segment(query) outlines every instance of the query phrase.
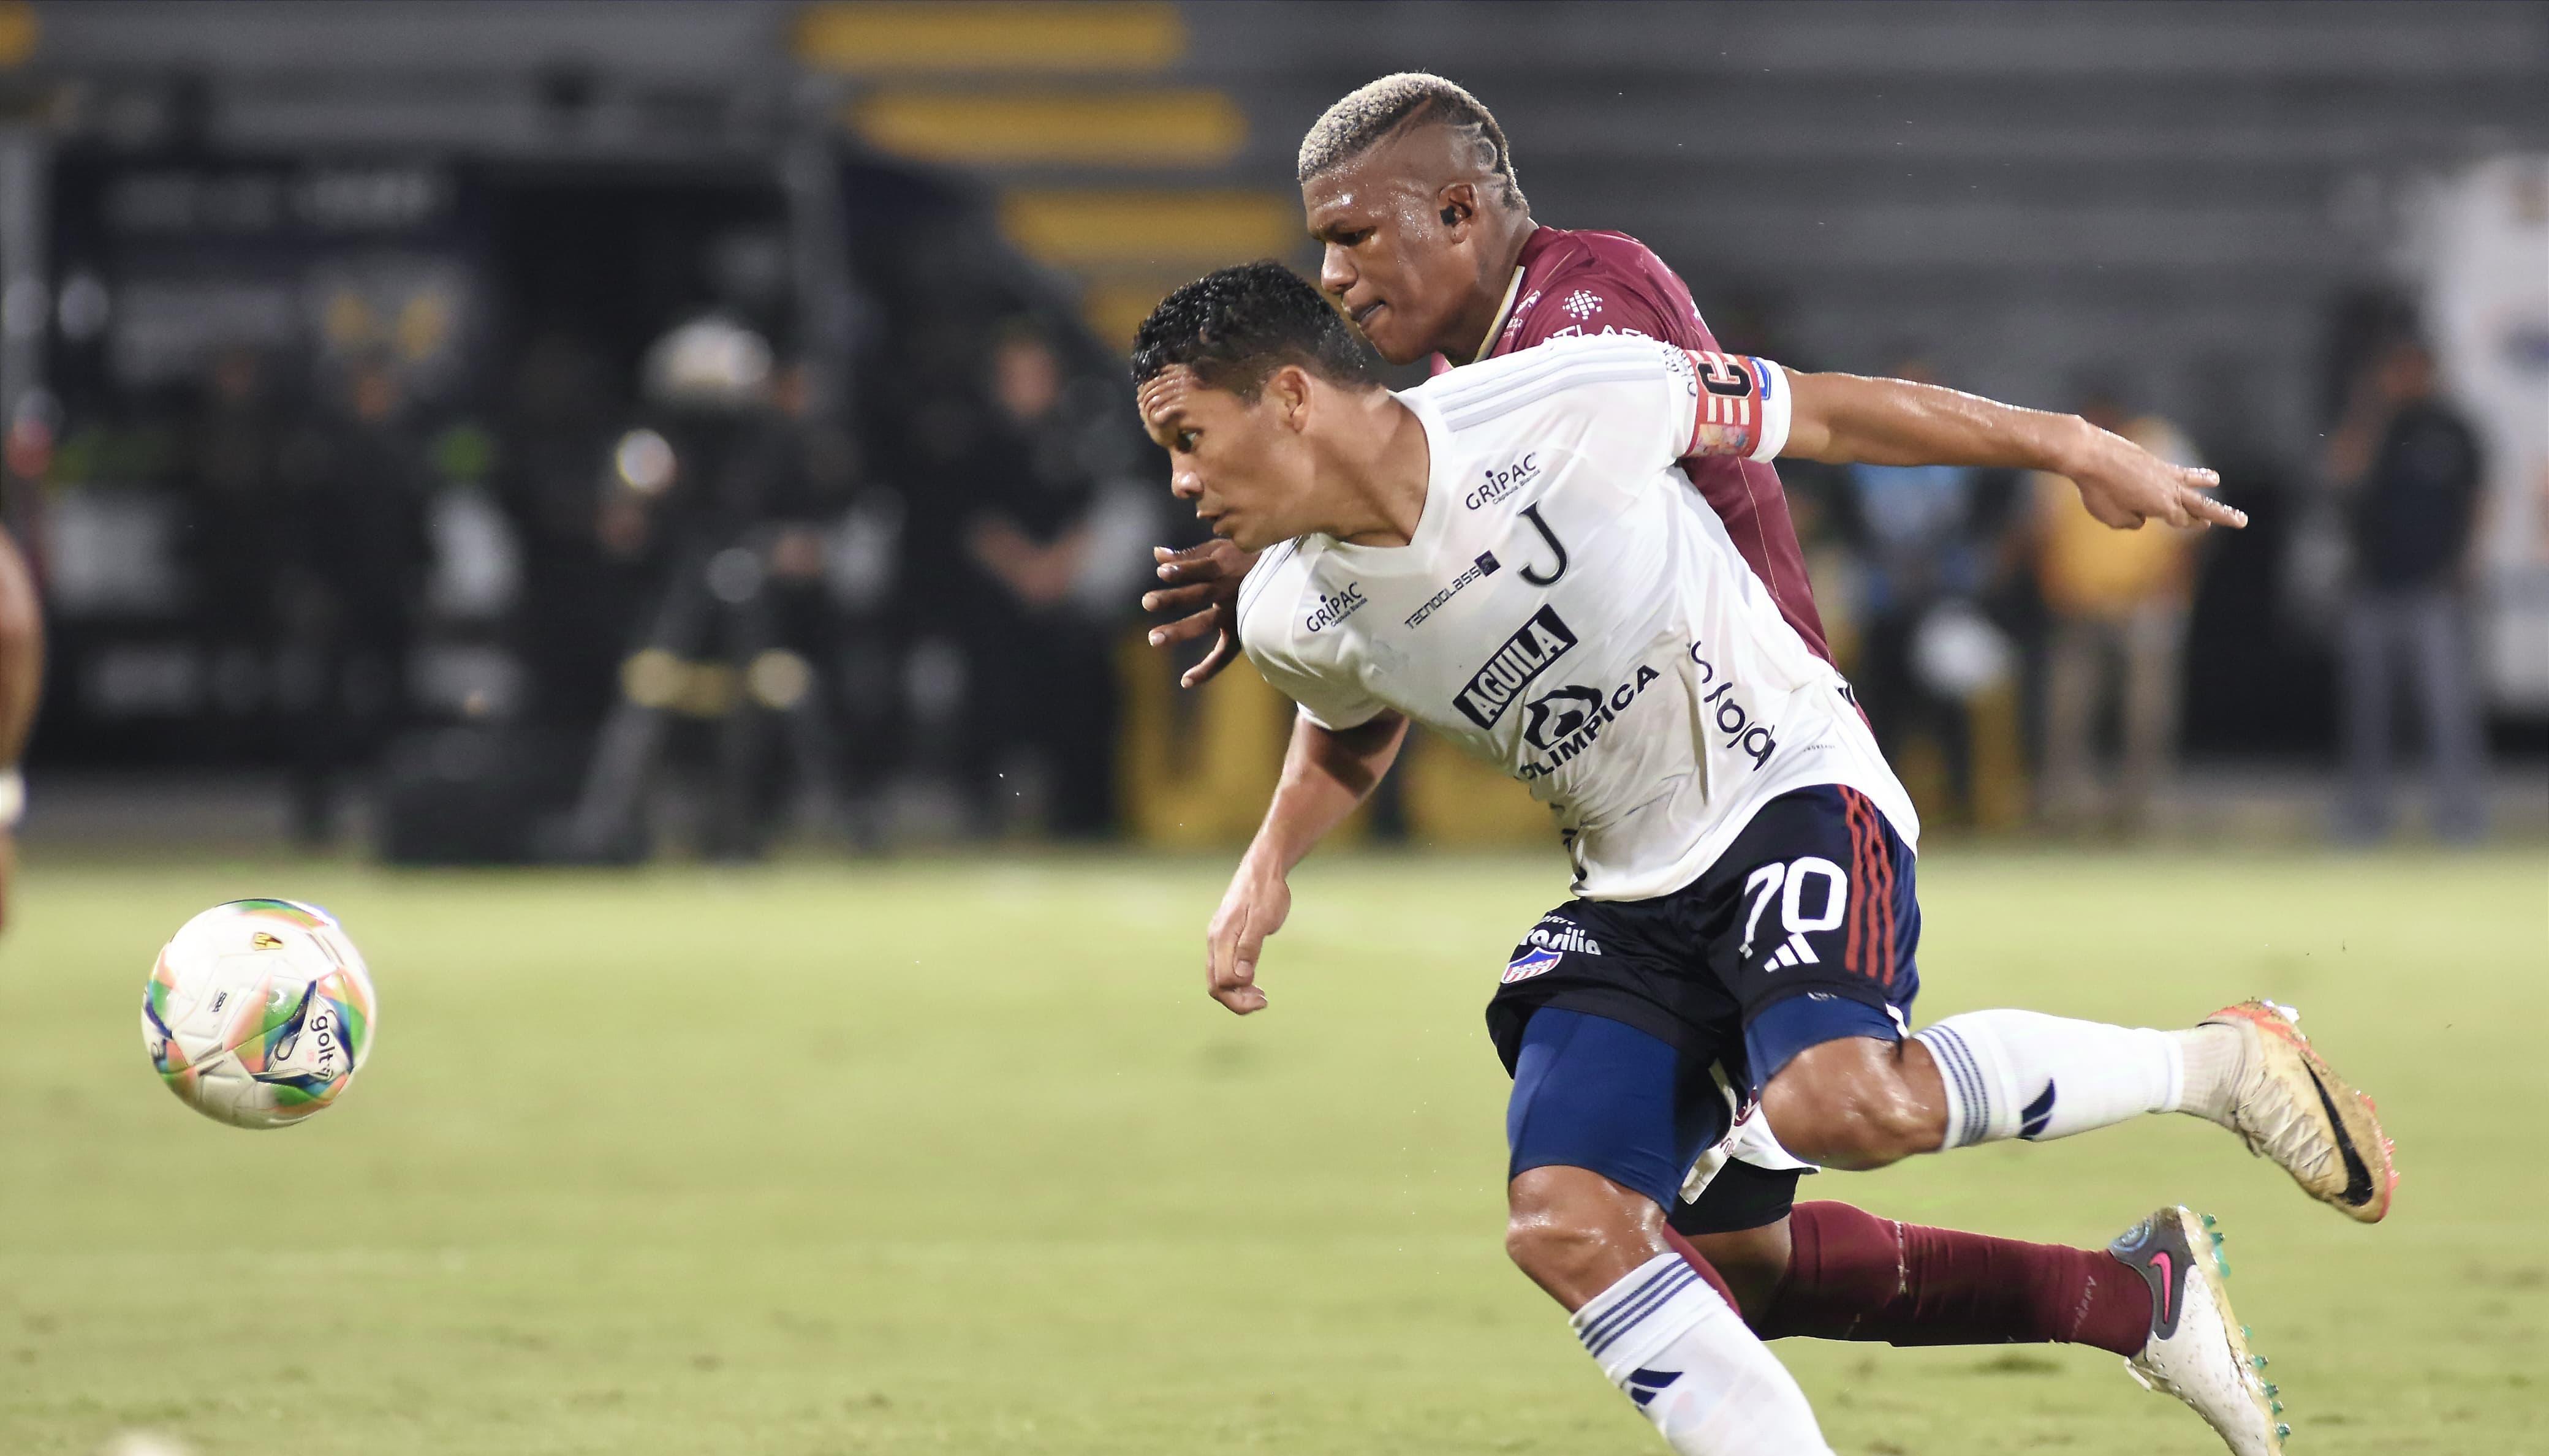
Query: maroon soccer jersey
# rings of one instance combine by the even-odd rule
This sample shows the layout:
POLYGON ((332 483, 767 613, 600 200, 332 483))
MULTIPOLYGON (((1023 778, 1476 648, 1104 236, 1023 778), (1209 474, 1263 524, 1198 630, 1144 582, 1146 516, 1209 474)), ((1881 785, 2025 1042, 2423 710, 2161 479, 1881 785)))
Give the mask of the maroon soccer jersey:
MULTIPOLYGON (((1500 356, 1557 337, 1632 332, 1699 352, 1719 350, 1686 286, 1646 246, 1626 234, 1539 227, 1527 240, 1485 357, 1500 356)), ((1818 657, 1831 658, 1782 487, 1772 465, 1728 457, 1698 457, 1681 462, 1683 471, 1721 518, 1739 552, 1767 588, 1783 616, 1818 657)))

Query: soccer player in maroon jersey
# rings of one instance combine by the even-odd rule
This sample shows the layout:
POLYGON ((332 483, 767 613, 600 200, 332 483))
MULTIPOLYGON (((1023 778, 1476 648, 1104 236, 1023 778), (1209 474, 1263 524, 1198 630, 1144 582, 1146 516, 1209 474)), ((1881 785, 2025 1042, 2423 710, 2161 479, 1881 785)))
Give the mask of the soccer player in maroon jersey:
MULTIPOLYGON (((1718 349, 1685 285, 1642 244, 1624 234, 1552 228, 1531 218, 1500 127, 1476 99, 1440 77, 1407 73, 1378 80, 1338 101, 1305 137, 1298 166, 1309 229, 1324 247, 1320 284, 1384 358, 1401 365, 1436 355, 1438 369, 1512 352, 1560 336, 1630 332, 1705 352, 1718 349)), ((2160 1329, 2168 1283, 2127 1236, 2113 1252, 2041 1245, 1894 1223, 1834 1201, 1791 1205, 1799 1171, 1733 1160, 1671 1222, 1722 1276, 1735 1303, 1763 1338, 1797 1335, 1918 1344, 2076 1341, 2135 1357, 2160 1329)), ((2245 524, 2245 516, 2205 495, 2212 473, 2170 466, 2074 416, 2041 416, 2044 448, 2079 485, 2085 507, 2109 526, 2245 524)), ((1816 653, 1829 655, 1782 490, 1771 465, 1716 456, 1683 467, 1797 632, 1816 653)), ((1145 596, 1146 609, 1192 612, 1152 632, 1154 646, 1216 638, 1187 685, 1215 675, 1237 652, 1231 603, 1252 559, 1224 540, 1180 552, 1160 552, 1163 588, 1145 596)), ((1951 426, 1959 396, 1880 379, 1850 382, 1868 416, 1894 428, 1901 464, 1925 464, 1933 425, 1951 426)))
MULTIPOLYGON (((1467 92, 1441 77, 1408 72, 1374 81, 1336 103, 1305 137, 1298 167, 1309 230, 1324 246, 1320 283, 1383 357, 1396 365, 1433 357, 1438 369, 1513 352, 1558 337, 1630 331, 1702 352, 1719 350, 1684 283, 1643 244, 1622 233, 1555 228, 1532 219, 1499 125, 1467 92)), ((2111 527, 2245 525, 2246 515, 2204 493, 2219 481, 2211 471, 2171 466, 2075 416, 2046 416, 2089 512, 2111 527)), ((1794 627, 1817 653, 1830 655, 1775 468, 1756 462, 1696 458, 1683 466, 1794 627)), ((1170 646, 1214 634, 1212 651, 1183 680, 1193 686, 1219 672, 1237 653, 1228 607, 1249 558, 1224 541, 1160 553, 1163 589, 1145 595, 1148 610, 1203 609, 1154 630, 1153 645, 1170 646)), ((1932 464, 1920 422, 1940 397, 1895 380, 1859 380, 1869 407, 1898 414, 1904 431, 1902 464, 1932 464)))

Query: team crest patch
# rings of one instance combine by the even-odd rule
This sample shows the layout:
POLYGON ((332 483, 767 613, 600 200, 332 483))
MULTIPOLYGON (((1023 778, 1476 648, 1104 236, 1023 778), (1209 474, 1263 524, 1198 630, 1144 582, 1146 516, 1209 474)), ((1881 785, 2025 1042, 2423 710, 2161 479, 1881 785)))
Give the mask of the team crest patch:
POLYGON ((1558 965, 1562 957, 1558 952, 1543 948, 1536 948, 1510 961, 1502 977, 1502 983, 1511 984, 1547 972, 1558 965))

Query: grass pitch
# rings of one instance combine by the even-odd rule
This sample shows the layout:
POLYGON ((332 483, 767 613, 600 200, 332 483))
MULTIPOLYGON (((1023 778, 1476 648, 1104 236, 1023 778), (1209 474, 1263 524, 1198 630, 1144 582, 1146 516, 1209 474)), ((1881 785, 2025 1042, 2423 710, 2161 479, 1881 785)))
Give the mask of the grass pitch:
MULTIPOLYGON (((1502 1081, 1478 1016, 1514 937, 1564 890, 1544 861, 1331 859, 1308 865, 1265 971, 1273 1009, 1242 1023, 1203 999, 1197 946, 1226 867, 1212 857, 546 874, 399 875, 331 866, 37 867, 0 953, 0 1010, 15 1034, 0 1066, 0 1454, 90 1453, 134 1427, 231 1453, 1644 1453, 1660 1448, 1499 1250, 1502 1081), (377 1054, 343 1102, 302 1129, 251 1135, 198 1119, 151 1077, 137 1033, 139 988, 158 941, 203 905, 255 892, 315 898, 336 910, 371 956, 382 1003, 377 1054)), ((2549 1451, 2540 1028, 2549 1009, 2549 857, 2533 851, 2454 858, 1985 856, 1946 850, 1924 862, 1926 1016, 1993 1003, 2175 1025, 2254 991, 2298 1002, 2324 1048, 2383 1099, 2407 1175, 2392 1220, 2366 1229, 2313 1204, 2217 1129, 2170 1117, 2042 1146, 2000 1145, 1808 1186, 1896 1216, 2046 1239, 2099 1243, 2163 1200, 2222 1216, 2239 1304, 2286 1394, 2302 1454, 2549 1451)), ((2133 1388, 2109 1354, 2059 1347, 1924 1350, 1789 1341, 1781 1345, 1843 1453, 2213 1453, 2220 1447, 2181 1407, 2133 1388)))

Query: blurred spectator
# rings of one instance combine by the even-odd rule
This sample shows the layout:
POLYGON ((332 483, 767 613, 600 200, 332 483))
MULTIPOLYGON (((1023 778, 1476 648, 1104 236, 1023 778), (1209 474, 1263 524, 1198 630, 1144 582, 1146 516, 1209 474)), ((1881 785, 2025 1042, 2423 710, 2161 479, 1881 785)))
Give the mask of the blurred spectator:
POLYGON ((273 652, 276 628, 275 573, 269 556, 284 484, 280 475, 288 424, 262 359, 253 350, 233 347, 214 359, 181 456, 185 493, 181 551, 194 587, 198 646, 209 669, 217 700, 242 706, 258 689, 257 680, 273 652))
MULTIPOLYGON (((1920 744, 1935 752, 1944 770, 1946 800, 1935 805, 1940 822, 1973 824, 1979 816, 1972 698, 2007 675, 2006 644, 1979 608, 1998 572, 1997 523, 2006 517, 2007 490, 1982 470, 1948 466, 1897 467, 1850 465, 1841 472, 1861 550, 1855 606, 1857 643, 1851 678, 1889 760, 1905 765, 1920 744)), ((1934 383, 1935 369, 1918 355, 1899 359, 1890 371, 1895 377, 1934 383)))
MULTIPOLYGON (((2156 792, 2173 771, 2183 680, 2184 641, 2193 582, 2195 534, 2153 524, 2131 532, 2110 529, 2083 510, 2073 482, 2040 473, 2033 478, 2034 572, 2051 623, 2047 647, 2042 801, 2049 824, 2070 831, 2103 825, 2130 832, 2146 826, 2156 792), (2101 718, 2111 703, 2117 712, 2119 776, 2110 794, 2096 750, 2101 718)), ((2130 418, 2111 395, 2099 391, 2081 407, 2081 415, 2177 464, 2198 464, 2191 442, 2173 424, 2155 414, 2130 418)))
POLYGON ((840 661, 845 619, 826 587, 828 537, 848 509, 860 480, 859 457, 851 435, 815 405, 808 368, 800 360, 772 372, 765 408, 748 423, 733 450, 720 483, 723 514, 744 523, 745 540, 760 543, 766 580, 724 649, 745 654, 763 675, 765 690, 759 696, 766 705, 791 712, 794 777, 778 773, 759 718, 728 724, 730 783, 708 827, 710 853, 732 856, 757 855, 782 821, 791 788, 809 802, 827 796, 839 745, 831 741, 822 698, 804 699, 815 687, 813 665, 840 661))
POLYGON ((598 722, 615 695, 620 660, 633 632, 642 585, 628 551, 614 551, 606 541, 604 506, 616 425, 626 404, 614 396, 601 355, 586 339, 552 328, 531 339, 514 372, 499 453, 500 491, 519 534, 524 555, 523 592, 516 623, 530 687, 525 715, 542 724, 582 730, 598 722))
POLYGON ((1051 341, 1034 327, 1014 323, 996 335, 988 362, 993 418, 969 472, 976 494, 962 531, 970 562, 998 589, 983 593, 968 635, 977 682, 972 714, 981 749, 975 763, 992 765, 991 806, 997 818, 1040 807, 1051 832, 1072 837, 1105 834, 1113 824, 1114 682, 1110 656, 1112 611, 1090 599, 1083 585, 1105 567, 1100 554, 1123 549, 1098 522, 1102 491, 1099 431, 1116 421, 1066 406, 1067 375, 1051 341))
POLYGON ((2329 655, 2320 648, 2333 637, 2333 605, 2309 615, 2297 596, 2296 567, 2322 504, 2315 467, 2297 472, 2272 428, 2261 384, 2273 377, 2269 365, 2242 352, 2199 353, 2185 372, 2195 413, 2186 423, 2202 458, 2221 479, 2219 499, 2250 513, 2250 523, 2240 530, 2208 532, 2202 544, 2184 665, 2183 751, 2210 754, 2270 754, 2329 733, 2325 704, 2332 692, 2329 655))
POLYGON ((677 323, 650 344, 641 366, 644 424, 669 452, 661 457, 660 472, 634 466, 636 457, 614 452, 615 468, 624 490, 612 492, 604 511, 605 536, 614 549, 631 555, 662 556, 678 563, 733 544, 762 524, 757 476, 737 471, 755 436, 771 429, 774 355, 767 338, 731 315, 712 310, 677 323))
POLYGON ((725 507, 738 518, 772 529, 771 567, 776 578, 801 587, 818 580, 823 572, 823 536, 848 503, 859 479, 857 450, 849 432, 814 410, 808 371, 802 361, 786 364, 772 374, 767 408, 749 426, 737 448, 725 479, 725 507))
POLYGON ((332 839, 337 801, 350 774, 369 768, 405 714, 409 650, 429 555, 425 516, 427 486, 421 448, 407 427, 402 382, 388 361, 362 358, 347 368, 341 404, 311 421, 287 447, 283 467, 288 502, 280 545, 286 670, 282 676, 295 829, 305 845, 321 846, 332 839))
POLYGON ((2341 639, 2347 791, 2340 822, 2347 837, 2370 840, 2387 834, 2395 673, 2410 673, 2432 759, 2434 831, 2442 839, 2471 842, 2484 834, 2484 747, 2480 697, 2467 637, 2466 583, 2481 478, 2481 456, 2474 432, 2438 396, 2434 360, 2422 342, 2404 336, 2385 345, 2359 380, 2331 441, 2327 463, 2330 480, 2347 500, 2353 566, 2341 639))

